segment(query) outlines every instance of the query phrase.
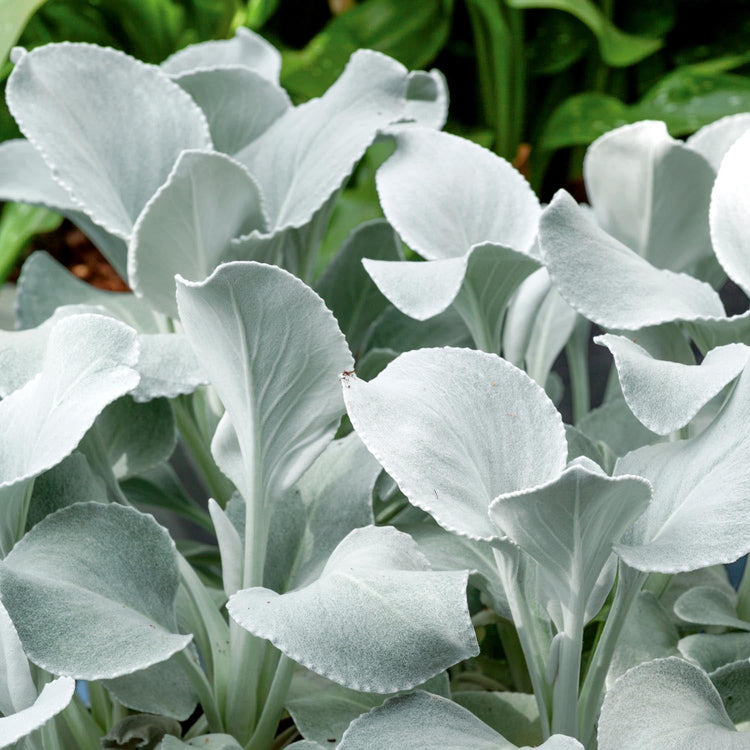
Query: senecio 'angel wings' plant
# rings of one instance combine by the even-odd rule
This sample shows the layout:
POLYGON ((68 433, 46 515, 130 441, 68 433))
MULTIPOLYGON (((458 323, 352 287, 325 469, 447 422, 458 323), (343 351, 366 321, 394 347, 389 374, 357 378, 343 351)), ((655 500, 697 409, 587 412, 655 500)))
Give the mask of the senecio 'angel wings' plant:
POLYGON ((439 72, 410 72, 383 54, 359 50, 323 97, 294 107, 278 82, 280 55, 260 37, 242 29, 234 39, 192 46, 154 67, 94 45, 64 44, 14 51, 7 102, 25 138, 0 145, 0 198, 53 207, 82 229, 127 280, 133 293, 113 294, 87 287, 42 252, 26 260, 16 291, 17 330, 0 334, 0 746, 29 750, 204 747, 224 750, 453 748, 467 750, 541 747, 555 749, 750 748, 750 629, 750 575, 735 592, 723 567, 750 551, 750 382, 747 314, 728 318, 716 291, 728 276, 750 293, 749 117, 720 120, 682 144, 656 122, 639 123, 607 134, 591 147, 584 162, 590 209, 561 192, 545 209, 512 166, 476 145, 441 131, 448 95, 439 72), (375 178, 385 218, 356 227, 319 278, 313 279, 318 250, 344 183, 375 140, 392 144, 375 178), (615 360, 603 405, 590 410, 587 355, 592 322, 615 360), (557 407, 563 384, 551 367, 564 348, 569 368, 576 426, 564 424, 557 407), (424 261, 405 261, 402 241, 424 261))

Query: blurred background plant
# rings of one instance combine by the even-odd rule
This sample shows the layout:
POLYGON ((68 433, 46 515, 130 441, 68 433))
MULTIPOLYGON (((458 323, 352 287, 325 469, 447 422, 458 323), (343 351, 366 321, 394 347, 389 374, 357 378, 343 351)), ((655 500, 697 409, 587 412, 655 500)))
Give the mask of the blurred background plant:
MULTIPOLYGON (((517 164, 544 199, 563 184, 583 199, 580 175, 584 147, 607 130, 640 119, 664 119, 673 136, 683 136, 724 115, 750 110, 750 54, 746 42, 750 27, 748 4, 740 0, 709 4, 703 0, 391 0, 47 0, 0 0, 0 48, 2 85, 13 67, 7 56, 14 43, 29 48, 52 41, 85 41, 117 47, 147 62, 158 62, 188 43, 231 36, 241 24, 258 31, 283 51, 282 82, 297 103, 319 95, 337 78, 352 51, 361 47, 377 48, 413 68, 439 67, 447 79, 452 101, 447 129, 474 139, 517 164)), ((35 246, 51 249, 80 277, 111 289, 124 288, 83 237, 55 215, 43 209, 7 204, 0 220, 0 282, 12 275, 26 251, 35 246)), ((381 215, 373 182, 374 171, 389 152, 388 144, 377 144, 367 154, 340 198, 321 255, 321 268, 338 248, 350 229, 365 220, 381 215)), ((3 102, 0 111, 0 140, 19 136, 16 127, 3 102)))

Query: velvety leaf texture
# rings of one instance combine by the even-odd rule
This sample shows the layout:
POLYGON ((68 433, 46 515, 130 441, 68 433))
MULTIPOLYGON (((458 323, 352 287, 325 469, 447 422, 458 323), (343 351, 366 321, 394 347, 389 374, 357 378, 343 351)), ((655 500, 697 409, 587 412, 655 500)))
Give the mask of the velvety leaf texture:
POLYGON ((556 477, 564 466, 567 450, 563 425, 559 414, 542 390, 524 373, 497 356, 469 350, 448 348, 419 350, 401 355, 373 380, 366 383, 351 375, 343 378, 344 395, 350 419, 360 437, 413 504, 432 514, 444 528, 476 539, 490 539, 498 535, 487 514, 488 505, 499 495, 534 486, 556 477))
POLYGON ((362 691, 384 693, 411 688, 458 662, 479 653, 466 602, 467 571, 440 572, 432 570, 412 539, 394 529, 370 526, 352 532, 340 543, 329 558, 318 579, 303 587, 282 595, 263 588, 246 589, 234 595, 227 604, 230 616, 253 634, 269 640, 284 653, 313 671, 347 687, 362 691))

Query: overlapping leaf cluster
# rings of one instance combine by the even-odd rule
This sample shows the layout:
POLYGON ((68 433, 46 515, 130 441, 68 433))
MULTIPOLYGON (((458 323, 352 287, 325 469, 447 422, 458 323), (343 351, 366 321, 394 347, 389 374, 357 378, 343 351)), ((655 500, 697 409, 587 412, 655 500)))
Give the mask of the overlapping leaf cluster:
POLYGON ((750 582, 734 591, 722 567, 750 551, 750 386, 747 313, 729 318, 717 292, 728 277, 750 293, 747 118, 726 118, 679 143, 657 122, 640 122, 609 133, 590 147, 585 166, 590 208, 561 193, 545 208, 510 164, 471 142, 443 133, 448 95, 439 72, 411 72, 383 54, 359 50, 324 96, 294 108, 278 82, 279 54, 258 36, 243 30, 231 41, 191 46, 156 67, 101 47, 68 43, 15 52, 7 102, 26 138, 0 145, 0 197, 58 210, 89 234, 134 291, 115 295, 85 286, 42 252, 29 257, 17 286, 17 331, 0 331, 0 746, 35 750, 108 747, 320 748, 599 748, 746 747, 750 614, 750 582), (315 260, 339 192, 359 160, 377 139, 394 150, 376 173, 384 218, 358 226, 318 279, 315 260), (593 322, 615 362, 603 405, 590 410, 587 357, 593 322), (564 386, 552 365, 565 350, 576 425, 565 425, 557 408, 564 386), (188 468, 210 496, 205 510, 185 486, 188 468), (207 544, 178 533, 180 517, 209 533, 207 544), (77 680, 88 685, 88 699, 73 693, 77 680), (500 639, 493 663, 490 630, 500 639))

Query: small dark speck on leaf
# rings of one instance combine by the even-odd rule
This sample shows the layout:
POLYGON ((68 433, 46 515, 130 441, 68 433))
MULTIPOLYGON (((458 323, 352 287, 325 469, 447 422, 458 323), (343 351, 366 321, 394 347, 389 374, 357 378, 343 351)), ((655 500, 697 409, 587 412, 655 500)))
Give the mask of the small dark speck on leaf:
POLYGON ((329 738, 328 737, 327 742, 331 743, 335 743, 337 740, 334 738, 329 738))
POLYGON ((433 489, 433 491, 435 495, 436 499, 439 499, 437 490, 435 489, 433 489))

